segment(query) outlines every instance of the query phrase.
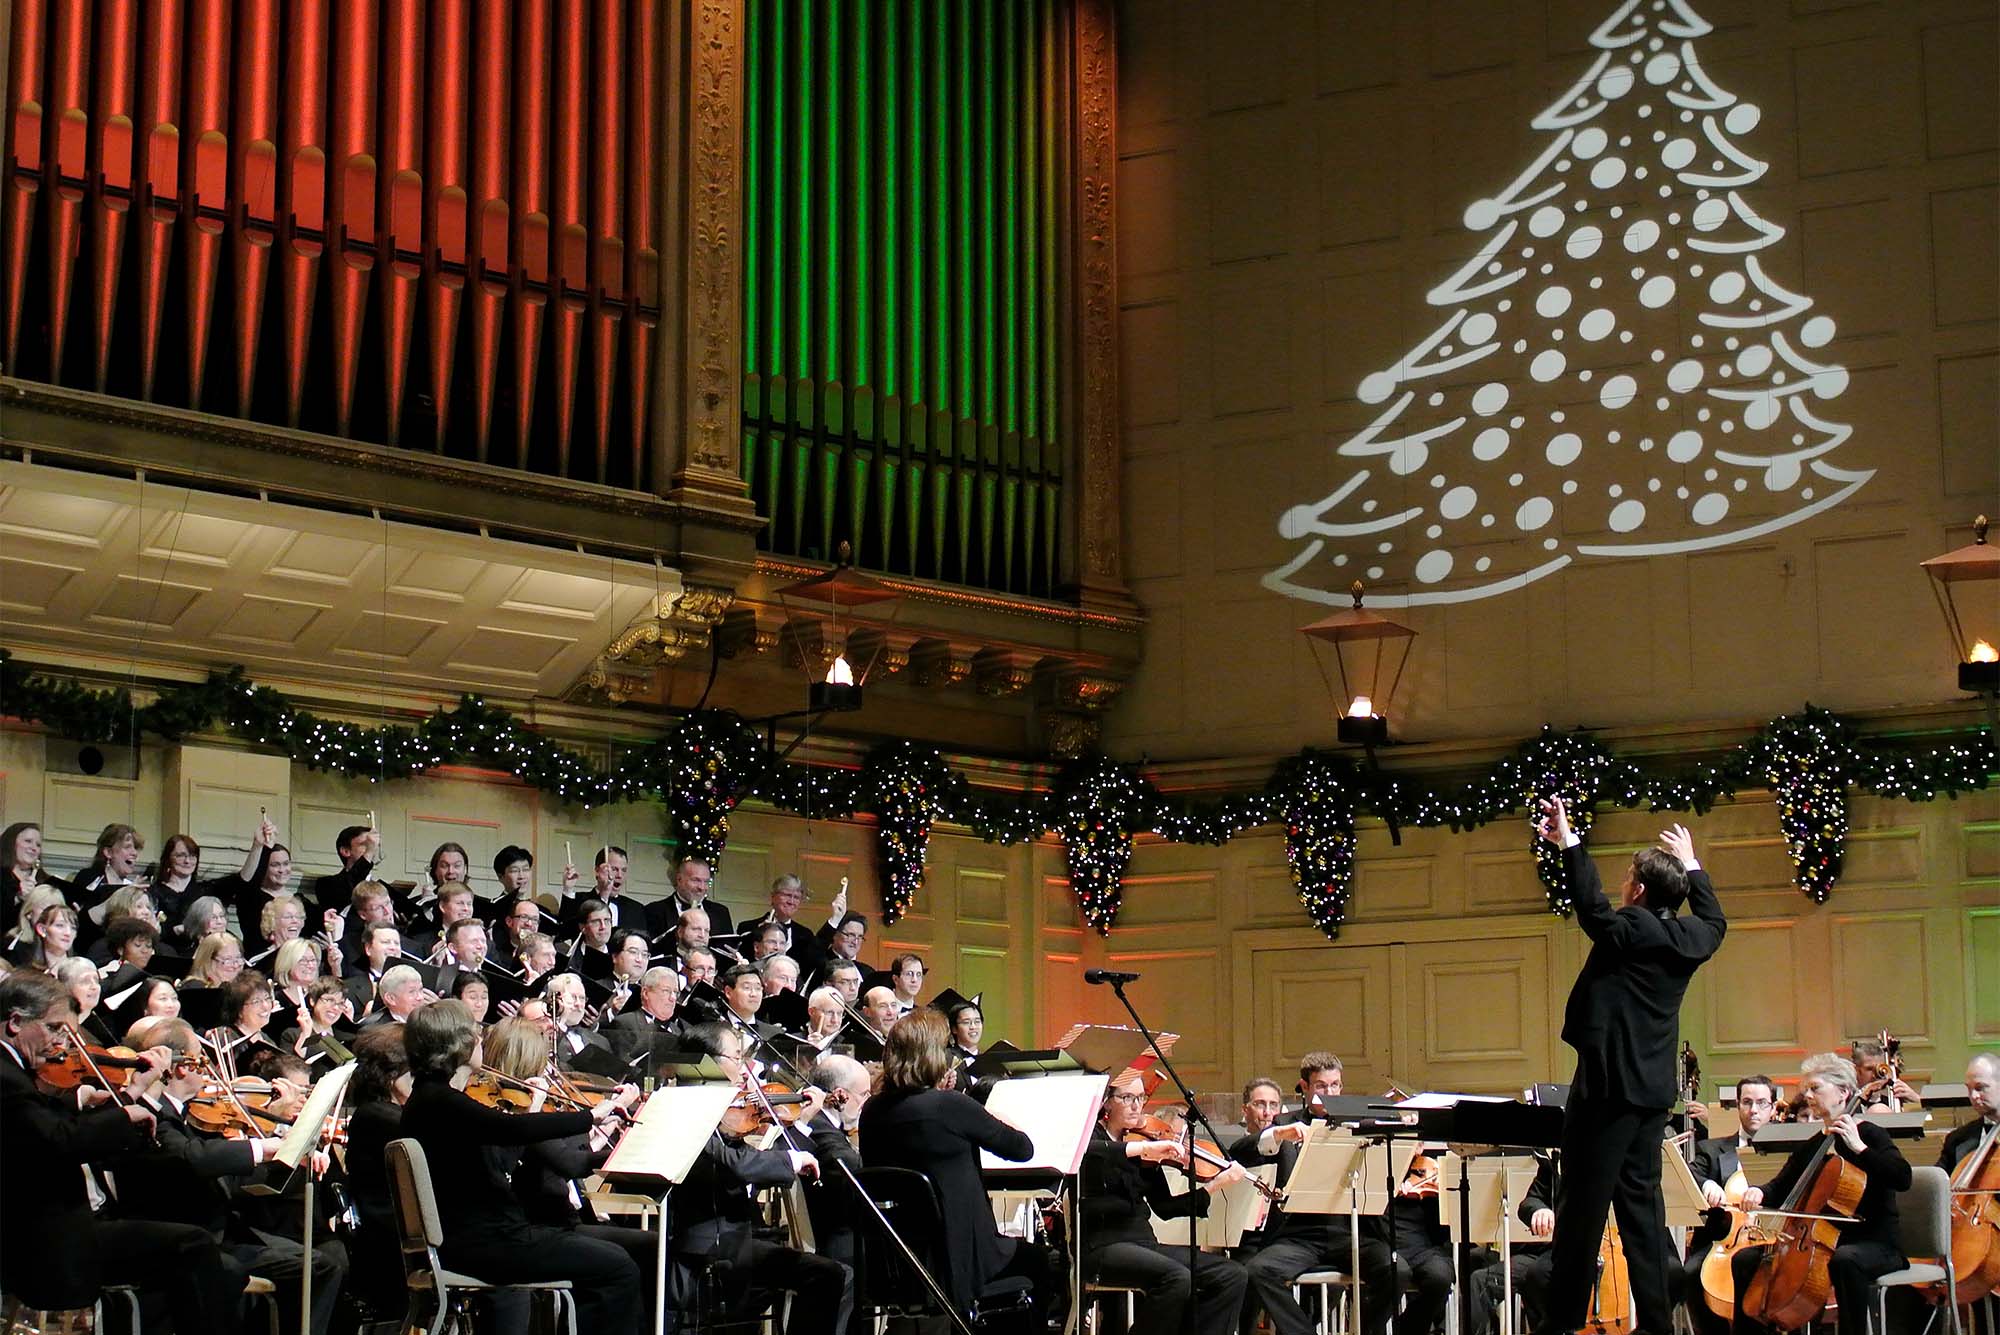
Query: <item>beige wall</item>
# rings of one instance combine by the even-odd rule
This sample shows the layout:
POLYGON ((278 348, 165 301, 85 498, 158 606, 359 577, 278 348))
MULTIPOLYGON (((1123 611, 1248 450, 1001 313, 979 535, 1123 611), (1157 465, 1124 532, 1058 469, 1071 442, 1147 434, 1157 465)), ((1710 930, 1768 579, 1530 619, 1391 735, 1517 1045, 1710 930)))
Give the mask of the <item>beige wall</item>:
MULTIPOLYGON (((1332 451, 1380 410, 1355 398, 1362 376, 1393 363, 1441 322, 1423 296, 1477 249, 1460 220, 1469 202, 1502 191, 1549 140, 1528 122, 1590 67, 1589 32, 1616 8, 1614 0, 1235 0, 1121 5, 1119 237, 1125 508, 1132 587, 1151 617, 1142 670, 1108 725, 1118 752, 1197 758, 1285 751, 1330 733, 1326 693, 1296 629, 1326 609, 1264 590, 1259 579, 1300 550, 1275 528, 1286 507, 1325 495, 1354 468, 1332 451)), ((1768 273, 1836 319, 1839 336, 1822 352, 1852 378, 1824 411, 1855 430, 1833 458, 1876 475, 1846 503, 1801 525, 1712 551, 1639 560, 1585 559, 1521 592, 1407 614, 1420 633, 1396 729, 1406 739, 1518 736, 1547 721, 1613 724, 1769 717, 1813 703, 1852 710, 1955 698, 1945 638, 1916 562, 1961 543, 1976 511, 2000 512, 1999 299, 1995 0, 1845 5, 1834 0, 1692 0, 1717 30, 1696 45, 1713 80, 1763 111, 1739 145, 1771 168, 1743 197, 1786 236, 1758 257, 1768 273)), ((1602 538, 1601 489, 1617 464, 1586 452, 1580 496, 1560 505, 1565 544, 1602 538)), ((1493 358, 1516 403, 1548 406, 1517 360, 1493 358)), ((1651 330, 1684 341, 1697 326, 1678 301, 1651 330)), ((1785 508, 1755 486, 1737 498, 1738 513, 1785 508)), ((1677 405, 1642 429, 1673 430, 1687 410, 1677 405)), ((1483 548, 1505 566, 1525 538, 1483 548)))
MULTIPOLYGON (((1583 955, 1579 929, 1549 914, 1527 850, 1525 821, 1512 820, 1465 835, 1412 829, 1397 848, 1380 827, 1364 828, 1352 921, 1332 946, 1304 918, 1275 831, 1243 837, 1217 849, 1144 842, 1135 853, 1119 928, 1106 940, 1079 929, 1054 843, 1006 848, 939 830, 915 913, 873 936, 870 959, 913 948, 930 962, 933 986, 985 993, 990 1035, 1026 1044, 1053 1039, 1076 1021, 1120 1021, 1111 993, 1081 984, 1082 969, 1099 964, 1142 972, 1131 994, 1150 1022, 1183 1035, 1175 1053, 1185 1078, 1202 1091, 1231 1090, 1255 1073, 1282 1074, 1305 1049, 1330 1045, 1348 1060, 1357 1086, 1451 1087, 1498 1091, 1569 1074, 1559 1035, 1561 1005, 1583 955)), ((1945 803, 1856 802, 1846 875, 1829 906, 1816 908, 1793 889, 1773 808, 1756 794, 1693 823, 1733 923, 1723 950, 1690 992, 1683 1025, 1712 1080, 1795 1069, 1799 1056, 1885 1026, 1904 1038, 1914 1073, 1956 1081, 1969 1051, 2000 1046, 2000 792, 1945 803)), ((664 893, 666 861, 656 810, 642 805, 560 815, 521 786, 466 773, 382 786, 342 781, 222 746, 147 747, 136 782, 51 773, 38 733, 0 733, 0 805, 6 820, 42 820, 55 871, 81 863, 103 823, 137 823, 156 851, 163 831, 191 829, 214 866, 235 866, 259 805, 270 808, 308 876, 330 869, 334 831, 374 809, 396 874, 416 876, 436 843, 450 837, 469 848, 478 886, 491 890, 488 861, 499 844, 520 841, 535 851, 545 884, 558 877, 565 838, 581 858, 607 838, 630 849, 639 894, 664 893)), ((879 902, 870 824, 801 820, 751 808, 738 812, 717 894, 740 913, 761 911, 770 879, 788 870, 802 875, 820 912, 845 874, 855 906, 872 914, 879 902)), ((1626 853, 1660 828, 1656 816, 1617 812, 1600 818, 1595 841, 1607 879, 1619 876, 1626 853)))

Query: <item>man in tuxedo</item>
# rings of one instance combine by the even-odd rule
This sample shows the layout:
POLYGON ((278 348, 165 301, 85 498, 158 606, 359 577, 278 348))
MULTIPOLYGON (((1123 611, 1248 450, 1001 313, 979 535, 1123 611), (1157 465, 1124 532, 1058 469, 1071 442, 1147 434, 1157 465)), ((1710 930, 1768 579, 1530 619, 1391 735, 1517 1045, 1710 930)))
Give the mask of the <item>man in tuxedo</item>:
MULTIPOLYGON (((1263 1244, 1247 1264, 1250 1292, 1269 1316, 1277 1335, 1312 1335, 1318 1325, 1294 1297, 1292 1285, 1300 1274, 1319 1269, 1347 1270, 1352 1266, 1353 1239, 1347 1215, 1282 1212, 1277 1208, 1263 1228, 1263 1244)), ((1340 1097, 1344 1088, 1343 1065, 1335 1053, 1321 1050, 1301 1057, 1299 1089, 1308 1102, 1301 1110, 1279 1116, 1257 1134, 1238 1141, 1230 1156, 1250 1168, 1267 1163, 1277 1164, 1276 1185, 1283 1190, 1293 1172, 1312 1119, 1311 1100, 1340 1097)), ((1383 1335, 1399 1298, 1393 1259, 1381 1216, 1363 1221, 1361 1245, 1362 1335, 1383 1335)))
POLYGON ((734 919, 728 907, 710 898, 712 871, 709 863, 699 858, 685 858, 676 866, 673 878, 674 889, 672 894, 647 906, 649 933, 656 938, 677 927, 684 913, 693 909, 703 909, 707 914, 713 935, 728 936, 734 932, 734 919))
MULTIPOLYGON (((62 1024, 75 1020, 74 1004, 63 986, 45 974, 22 969, 0 978, 0 1176, 8 1185, 7 1207, 0 1211, 0 1287, 31 1309, 64 1310, 89 1307, 105 1284, 123 1284, 167 1293, 176 1331, 233 1330, 238 1291, 225 1272, 220 1251, 207 1233, 191 1225, 99 1217, 102 1192, 95 1177, 87 1179, 85 1165, 145 1146, 156 1128, 155 1115, 142 1104, 117 1104, 106 1091, 88 1090, 66 1098, 40 1092, 33 1076, 62 1024)), ((141 1092, 162 1075, 171 1055, 154 1049, 127 1089, 141 1092)))
POLYGON ((350 905, 355 889, 370 878, 378 855, 379 835, 374 829, 363 826, 350 826, 341 830, 336 840, 336 853, 342 865, 342 871, 316 878, 313 882, 313 898, 321 910, 345 911, 350 905))
POLYGON ((671 1048, 682 1035, 684 1027, 676 1017, 680 987, 680 977, 672 968, 656 966, 646 970, 640 979, 638 991, 638 1004, 615 1017, 605 1028, 615 1048, 622 1052, 630 1052, 649 1041, 657 1040, 660 1046, 671 1048))
MULTIPOLYGON (((799 963, 801 976, 810 977, 825 958, 825 951, 815 931, 796 917, 806 898, 803 886, 798 876, 787 874, 777 878, 772 884, 770 912, 744 926, 744 931, 755 931, 770 923, 782 927, 786 939, 780 949, 799 963)), ((845 891, 835 896, 830 922, 836 922, 845 909, 845 891)))
POLYGON ((1661 834, 1661 846, 1634 854, 1619 907, 1613 908, 1560 798, 1544 801, 1538 833, 1559 848, 1578 922, 1593 945, 1567 1002, 1562 1038, 1578 1052, 1576 1070, 1566 1108, 1562 1146, 1565 1189, 1557 1211, 1549 1304, 1544 1331, 1573 1332, 1584 1322, 1606 1213, 1615 1208, 1626 1254, 1638 1330, 1657 1335, 1671 1330, 1673 1298, 1660 1178, 1662 1133, 1675 1098, 1680 1006, 1692 976, 1721 946, 1726 919, 1685 829, 1676 825, 1661 834), (1677 915, 1684 901, 1691 915, 1677 915))
POLYGON ((1944 1140, 1937 1166, 1950 1173, 1966 1158, 2000 1138, 2000 1053, 1984 1052, 1973 1055, 1964 1073, 1970 1104, 1978 1119, 1959 1126, 1944 1140))
POLYGON ((1759 1074, 1740 1078, 1736 1085, 1736 1108, 1741 1126, 1737 1134, 1698 1141, 1690 1169, 1711 1212, 1691 1234, 1685 1253, 1681 1288, 1697 1330, 1720 1335, 1728 1330, 1730 1323, 1708 1311, 1701 1289, 1701 1268, 1711 1244, 1727 1233, 1730 1218, 1721 1207, 1727 1202, 1726 1185, 1741 1167, 1741 1155, 1763 1127, 1773 1119, 1776 1109, 1776 1084, 1769 1076, 1759 1074))

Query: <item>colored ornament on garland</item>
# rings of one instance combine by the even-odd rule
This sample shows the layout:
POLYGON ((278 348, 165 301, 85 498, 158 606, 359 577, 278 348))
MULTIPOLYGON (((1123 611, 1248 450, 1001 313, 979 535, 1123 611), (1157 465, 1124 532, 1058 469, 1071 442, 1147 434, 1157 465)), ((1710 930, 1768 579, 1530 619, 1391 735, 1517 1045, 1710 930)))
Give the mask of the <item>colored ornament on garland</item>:
POLYGON ((879 750, 867 766, 877 788, 870 805, 878 817, 876 846, 883 890, 883 918, 893 925, 909 910, 922 883, 930 833, 942 787, 949 775, 940 752, 908 741, 898 741, 879 750))
POLYGON ((1353 770, 1346 762, 1309 752, 1286 765, 1286 788, 1290 795, 1284 814, 1286 856, 1297 893, 1316 925, 1329 940, 1337 939, 1352 895, 1356 849, 1355 813, 1351 790, 1353 770))
POLYGON ((1086 923, 1104 936, 1110 932, 1121 903, 1123 877, 1132 855, 1134 828, 1149 828, 1151 822, 1136 819, 1150 804, 1140 782, 1129 770, 1101 757, 1075 768, 1059 788, 1060 834, 1064 843, 1071 890, 1086 923))
POLYGON ((1774 729, 1764 753, 1764 774, 1775 797, 1787 849, 1793 863, 1795 885, 1816 903, 1826 903, 1841 872, 1848 825, 1848 774, 1854 763, 1854 752, 1846 740, 1844 725, 1831 714, 1809 708, 1804 714, 1783 720, 1774 729))
POLYGON ((1592 736, 1579 732, 1564 734, 1545 728, 1541 736, 1521 749, 1519 761, 1526 782, 1523 797, 1527 808, 1532 852, 1553 913, 1566 918, 1574 911, 1574 901, 1560 849, 1540 837, 1535 828, 1544 801, 1557 797, 1565 803, 1570 825, 1577 837, 1587 840, 1594 821, 1593 807, 1607 771, 1614 762, 1592 736))

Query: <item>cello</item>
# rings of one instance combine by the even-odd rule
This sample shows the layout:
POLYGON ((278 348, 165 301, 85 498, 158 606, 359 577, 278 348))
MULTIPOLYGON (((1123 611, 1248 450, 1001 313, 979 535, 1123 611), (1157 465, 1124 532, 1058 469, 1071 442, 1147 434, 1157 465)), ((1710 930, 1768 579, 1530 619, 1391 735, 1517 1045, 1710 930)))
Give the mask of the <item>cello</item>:
MULTIPOLYGON (((1757 1212, 1782 1216, 1784 1220, 1739 1298, 1739 1311, 1746 1317, 1781 1330, 1797 1330, 1821 1314, 1831 1294, 1830 1259, 1840 1240, 1839 1221, 1854 1219, 1867 1184, 1867 1173, 1837 1153, 1830 1130, 1823 1138, 1780 1210, 1757 1212)), ((1852 1092, 1843 1115, 1851 1115, 1864 1105, 1859 1090, 1852 1092)))
POLYGON ((1628 1267, 1615 1219, 1608 1219, 1600 1247, 1595 1278, 1582 1330, 1593 1335, 1626 1335, 1633 1327, 1633 1312, 1628 1267))
MULTIPOLYGON (((1985 1147, 1961 1161, 1952 1174, 1950 1221, 1951 1260, 1957 1283, 1952 1299, 1955 1306, 1965 1306, 1983 1299, 2000 1287, 2000 1150, 2000 1139, 1989 1137, 1985 1147)), ((1934 1300, 1944 1298, 1941 1284, 1930 1292, 1934 1300)))

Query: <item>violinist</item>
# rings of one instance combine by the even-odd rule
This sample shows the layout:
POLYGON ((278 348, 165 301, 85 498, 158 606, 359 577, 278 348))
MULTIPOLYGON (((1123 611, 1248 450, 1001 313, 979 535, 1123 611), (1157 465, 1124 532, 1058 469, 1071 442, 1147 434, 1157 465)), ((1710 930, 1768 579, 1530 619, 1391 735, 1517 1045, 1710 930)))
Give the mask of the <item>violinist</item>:
POLYGON ((1696 1146, 1691 1169, 1710 1213, 1691 1234, 1685 1252, 1683 1283, 1688 1309, 1698 1328, 1715 1322, 1701 1291, 1701 1268, 1711 1246, 1730 1232, 1731 1218, 1726 1207, 1740 1200, 1743 1184, 1741 1158, 1759 1132, 1773 1120, 1777 1107, 1777 1087, 1771 1077, 1759 1074, 1740 1078, 1736 1086, 1736 1107, 1741 1129, 1732 1135, 1701 1140, 1696 1146))
POLYGON ((376 1312, 400 1311, 406 1301, 393 1195, 386 1169, 385 1151, 388 1142, 399 1137, 403 1106, 413 1089, 401 1026, 387 1024, 358 1035, 352 1045, 358 1067, 348 1093, 352 1113, 348 1122, 347 1181, 358 1222, 353 1234, 351 1289, 376 1312))
POLYGON ((482 1064, 480 1032, 462 1003, 444 999, 414 1010, 402 1029, 415 1087, 403 1109, 401 1134, 416 1139, 426 1152, 433 1181, 449 1186, 437 1193, 444 1239, 438 1254, 449 1268, 495 1282, 567 1278, 573 1282, 579 1328, 608 1335, 637 1335, 641 1328, 642 1276, 629 1255, 617 1246, 573 1232, 531 1223, 523 1210, 495 1152, 580 1135, 631 1106, 638 1092, 630 1087, 590 1111, 509 1113, 481 1105, 463 1091, 482 1064))
POLYGON ((1410 1272, 1405 1305, 1395 1318, 1396 1335, 1427 1335, 1444 1313, 1453 1285, 1456 1269, 1449 1231, 1440 1216, 1440 1165, 1431 1155, 1444 1153, 1442 1147, 1425 1147, 1391 1202, 1389 1216, 1397 1258, 1410 1272))
MULTIPOLYGON (((1292 1286, 1300 1274, 1319 1269, 1347 1270, 1352 1264, 1352 1236, 1347 1215, 1276 1212, 1265 1226, 1265 1243, 1247 1265, 1251 1290, 1269 1316, 1278 1335, 1313 1335, 1317 1325, 1298 1302, 1292 1286)), ((1239 1141, 1231 1156, 1249 1167, 1275 1162, 1278 1188, 1287 1184, 1314 1116, 1312 1101, 1342 1095, 1345 1075, 1338 1055, 1319 1049, 1301 1057, 1299 1089, 1308 1102, 1299 1112, 1282 1115, 1258 1135, 1239 1141)), ((1362 1331, 1374 1335, 1386 1330, 1399 1296, 1391 1250, 1374 1220, 1364 1221, 1360 1250, 1362 1269, 1362 1331)))
POLYGON ((1167 1335, 1181 1328, 1181 1314, 1192 1299, 1196 1308, 1195 1329, 1199 1335, 1230 1335, 1249 1283, 1243 1265, 1217 1253, 1197 1252, 1191 1274, 1188 1248, 1157 1241, 1150 1217, 1195 1219, 1208 1214, 1214 1192, 1246 1177, 1240 1162, 1176 1195, 1169 1189, 1161 1164, 1187 1165, 1186 1150, 1179 1139, 1148 1139, 1143 1131, 1145 1094, 1143 1081, 1134 1074, 1116 1081, 1102 1107, 1100 1126, 1094 1129, 1082 1169, 1082 1242, 1086 1249, 1085 1268, 1101 1283, 1132 1286, 1141 1290, 1132 1335, 1167 1335))
MULTIPOLYGON (((1860 1120, 1858 1075, 1852 1063, 1834 1052, 1809 1057, 1803 1064, 1800 1092, 1811 1115, 1819 1119, 1831 1151, 1866 1174, 1866 1184, 1852 1222, 1836 1224, 1840 1238, 1827 1267, 1835 1299, 1845 1319, 1863 1318, 1873 1308, 1877 1278, 1904 1267, 1907 1261, 1899 1246, 1897 1194, 1911 1186, 1912 1169, 1886 1131, 1874 1123, 1860 1120)), ((1794 1188, 1818 1160, 1821 1143, 1809 1142, 1799 1147, 1765 1188, 1750 1187, 1743 1193, 1743 1208, 1753 1211, 1768 1203, 1786 1210, 1794 1188)), ((1764 1328, 1744 1314, 1744 1300, 1768 1248, 1753 1245, 1739 1250, 1731 1263, 1739 1305, 1733 1328, 1741 1335, 1764 1328)), ((1770 1224, 1781 1227, 1786 1221, 1775 1218, 1770 1224)))
MULTIPOLYGON (((232 1330, 240 1285, 231 1284, 214 1241, 199 1227, 112 1217, 97 1212, 110 1203, 84 1166, 149 1144, 157 1122, 153 1111, 140 1102, 119 1103, 109 1091, 81 1087, 77 1096, 59 1096, 37 1089, 34 1073, 61 1042, 60 1034, 71 1015, 71 1000, 52 976, 17 970, 0 978, 0 1174, 9 1185, 7 1207, 0 1211, 0 1288, 32 1309, 65 1310, 90 1307, 104 1285, 123 1284, 167 1293, 176 1331, 203 1332, 232 1330)), ((158 1077, 172 1054, 154 1051, 134 1083, 158 1077)))
POLYGON ((1855 1065, 1868 1112, 1912 1111, 1921 1108, 1920 1095, 1898 1074, 1893 1042, 1885 1031, 1880 1037, 1855 1039, 1850 1046, 1850 1059, 1855 1065))
POLYGON ((1963 1161, 2000 1141, 2000 1053, 1986 1052, 1975 1054, 1966 1066, 1965 1081, 1971 1106, 1977 1118, 1960 1126, 1947 1136, 1942 1146, 1937 1166, 1950 1173, 1963 1161))
MULTIPOLYGON (((817 1158, 789 1135, 771 1149, 756 1149, 719 1129, 711 1134, 672 1201, 672 1251, 677 1307, 692 1310, 696 1268, 724 1261, 731 1265, 719 1273, 728 1317, 749 1316, 758 1290, 791 1292, 792 1298, 784 1335, 832 1335, 840 1314, 852 1304, 853 1272, 835 1260, 757 1238, 754 1188, 788 1187, 800 1178, 818 1177, 817 1158)), ((740 1033, 724 1022, 697 1024, 687 1036, 692 1047, 711 1056, 735 1084, 747 1087, 750 1078, 740 1033)), ((822 1107, 823 1093, 809 1088, 799 1106, 800 1121, 809 1123, 822 1107)))
MULTIPOLYGON (((628 1253, 643 1279, 655 1273, 658 1238, 654 1231, 605 1225, 592 1210, 579 1185, 582 1180, 600 1169, 609 1156, 613 1142, 613 1122, 599 1121, 586 1132, 523 1144, 512 1172, 513 1193, 529 1223, 608 1243, 628 1253)), ((498 1021, 482 1040, 483 1067, 535 1090, 527 1109, 537 1113, 547 1106, 545 1080, 552 1058, 551 1040, 534 1021, 511 1018, 498 1021)), ((645 1329, 652 1329, 653 1284, 641 1284, 645 1329)))
MULTIPOLYGON (((195 1059, 199 1046, 192 1027, 177 1019, 145 1021, 134 1027, 131 1039, 170 1049, 176 1061, 163 1082, 144 1096, 157 1117, 157 1144, 109 1161, 119 1192, 119 1210, 125 1217, 194 1225, 204 1230, 222 1249, 225 1267, 239 1288, 253 1274, 269 1279, 277 1288, 282 1318, 288 1329, 298 1329, 304 1251, 297 1240, 257 1227, 232 1205, 235 1190, 255 1177, 258 1166, 269 1163, 282 1142, 275 1134, 232 1140, 204 1135, 188 1124, 188 1107, 208 1086, 207 1073, 195 1059)), ((321 1335, 327 1330, 347 1268, 345 1249, 336 1241, 324 1240, 314 1247, 312 1332, 321 1335)))
POLYGON ((1031 1158, 1035 1147, 1028 1134, 1003 1122, 970 1097, 953 1089, 956 1068, 948 1049, 948 1025, 940 1012, 926 1008, 897 1024, 888 1034, 879 1086, 861 1114, 861 1150, 867 1165, 906 1168, 927 1174, 937 1189, 949 1227, 944 1238, 948 1270, 937 1277, 962 1312, 969 1309, 994 1280, 1027 1277, 1033 1286, 1037 1311, 1044 1319, 1058 1307, 1062 1287, 1038 1247, 1024 1239, 1003 1236, 996 1226, 980 1174, 980 1150, 984 1150, 1015 1163, 1031 1158))
MULTIPOLYGON (((861 1209, 843 1179, 840 1164, 857 1173, 864 1165, 856 1142, 860 1115, 872 1091, 873 1075, 863 1064, 847 1056, 830 1054, 819 1057, 810 1072, 813 1087, 826 1091, 828 1102, 818 1113, 794 1124, 804 1128, 820 1168, 820 1177, 806 1184, 804 1194, 816 1252, 857 1272, 858 1240, 864 1230, 861 1209)), ((851 1303, 838 1316, 836 1331, 851 1330, 851 1303)))

